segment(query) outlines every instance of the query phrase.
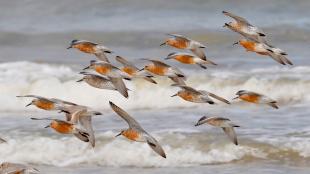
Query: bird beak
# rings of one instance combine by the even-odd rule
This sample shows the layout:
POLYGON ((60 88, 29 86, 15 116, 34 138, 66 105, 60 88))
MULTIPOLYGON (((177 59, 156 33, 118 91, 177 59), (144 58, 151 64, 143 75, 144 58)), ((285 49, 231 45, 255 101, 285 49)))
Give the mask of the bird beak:
POLYGON ((159 45, 162 46, 166 45, 166 42, 165 42, 161 44, 159 45))
POLYGON ((68 49, 72 48, 72 46, 71 44, 69 47, 66 48, 68 49))
POLYGON ((123 134, 121 133, 118 134, 114 137, 117 137, 123 134))
POLYGON ((233 46, 240 44, 238 43, 240 42, 236 42, 232 44, 234 45, 233 46))
POLYGON ((179 94, 175 94, 170 97, 174 97, 178 95, 179 94))
POLYGON ((238 99, 240 97, 238 96, 232 99, 233 100, 238 99))
POLYGON ((27 107, 33 104, 32 103, 32 102, 28 104, 24 107, 27 107))
POLYGON ((225 27, 230 26, 226 23, 222 26, 225 27))
POLYGON ((48 125, 43 128, 49 128, 51 126, 49 125, 48 125))
POLYGON ((82 79, 79 80, 75 82, 82 82, 84 80, 82 79))
POLYGON ((144 70, 146 68, 143 68, 139 70, 137 71, 140 72, 144 70))
POLYGON ((84 70, 86 70, 90 68, 90 66, 88 66, 83 69, 84 70))
POLYGON ((172 59, 170 57, 166 57, 165 60, 172 59))

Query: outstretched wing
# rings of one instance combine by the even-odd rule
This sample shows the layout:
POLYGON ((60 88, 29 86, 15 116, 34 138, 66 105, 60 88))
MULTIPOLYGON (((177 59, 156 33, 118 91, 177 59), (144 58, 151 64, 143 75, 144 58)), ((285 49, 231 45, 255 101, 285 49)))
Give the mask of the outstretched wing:
POLYGON ((172 67, 158 60, 144 58, 141 60, 146 60, 150 61, 156 66, 160 66, 170 68, 168 67, 172 67))
POLYGON ((168 35, 173 37, 177 40, 181 41, 182 42, 187 42, 191 40, 186 37, 182 35, 178 34, 168 34, 168 35))
POLYGON ((235 145, 238 145, 237 136, 235 132, 233 127, 224 127, 222 128, 225 133, 229 138, 235 145))
POLYGON ((2 138, 0 138, 0 143, 3 143, 8 142, 2 138))
POLYGON ((199 92, 206 94, 211 97, 223 102, 227 104, 229 104, 231 103, 227 100, 213 93, 207 91, 201 90, 199 92))
POLYGON ((63 104, 76 106, 77 104, 70 102, 55 98, 53 98, 49 99, 55 103, 63 104))
POLYGON ((137 121, 133 118, 125 111, 116 105, 112 102, 110 101, 109 103, 112 109, 121 117, 127 122, 130 128, 137 128, 141 130, 143 130, 143 129, 137 121))
POLYGON ((93 128, 92 123, 92 116, 83 116, 79 118, 79 121, 82 126, 86 131, 89 135, 88 137, 89 139, 90 144, 91 142, 92 147, 95 147, 95 137, 93 128))
POLYGON ((103 52, 96 52, 95 55, 99 60, 109 63, 110 62, 107 57, 105 53, 103 52))
POLYGON ((206 60, 206 56, 203 49, 198 47, 191 49, 191 51, 197 56, 203 60, 206 60))
POLYGON ((128 98, 128 91, 126 86, 122 79, 123 78, 110 78, 111 83, 112 83, 119 93, 121 93, 124 97, 128 98))
POLYGON ((223 11, 223 14, 232 18, 238 22, 251 26, 252 26, 245 18, 241 17, 226 11, 223 11))
POLYGON ((185 85, 174 84, 171 86, 175 86, 180 87, 180 88, 195 94, 201 94, 201 92, 196 90, 196 89, 193 88, 185 85))
POLYGON ((149 135, 147 135, 146 138, 148 145, 158 154, 164 158, 166 158, 166 155, 163 149, 159 143, 158 143, 156 139, 149 135))
POLYGON ((276 54, 269 51, 268 51, 267 55, 268 53, 269 56, 270 57, 279 63, 283 65, 286 65, 286 63, 281 57, 281 56, 276 54))
POLYGON ((15 96, 18 97, 28 97, 35 98, 43 100, 46 100, 51 101, 49 99, 41 96, 35 95, 24 95, 22 96, 15 96))
POLYGON ((184 80, 183 79, 185 78, 174 76, 176 77, 169 77, 172 81, 176 83, 175 85, 187 86, 186 85, 186 84, 184 80))
POLYGON ((138 70, 138 68, 132 63, 128 61, 122 57, 120 56, 116 56, 116 58, 114 58, 124 66, 134 68, 132 69, 138 70))

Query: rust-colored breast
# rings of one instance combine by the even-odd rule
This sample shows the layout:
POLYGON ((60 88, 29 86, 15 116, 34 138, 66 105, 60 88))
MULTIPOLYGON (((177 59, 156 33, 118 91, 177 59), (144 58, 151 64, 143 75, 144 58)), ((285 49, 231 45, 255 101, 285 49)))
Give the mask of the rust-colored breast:
POLYGON ((171 38, 172 39, 169 39, 167 40, 167 44, 176 48, 182 49, 186 49, 188 46, 188 42, 185 40, 179 40, 171 38))
POLYGON ((103 66, 98 65, 96 66, 95 67, 95 71, 99 73, 100 74, 105 75, 111 71, 111 68, 103 66))
POLYGON ((34 103, 38 108, 46 110, 50 110, 54 109, 54 103, 52 102, 47 101, 43 100, 38 100, 34 103))
POLYGON ((240 44, 248 51, 256 52, 255 51, 255 42, 247 41, 241 41, 240 44))
POLYGON ((130 75, 134 75, 136 72, 136 70, 130 67, 123 67, 121 70, 126 73, 130 75))
POLYGON ((147 70, 155 74, 159 75, 164 76, 167 70, 167 68, 165 67, 150 65, 147 67, 146 66, 146 70, 147 70))
POLYGON ((193 57, 188 55, 179 55, 175 56, 175 59, 179 61, 180 62, 184 63, 185 64, 195 64, 193 57))
POLYGON ((239 98, 248 102, 254 103, 258 103, 260 97, 257 95, 252 95, 244 94, 239 97, 239 98))
POLYGON ((187 101, 194 101, 195 97, 194 95, 188 92, 184 91, 182 92, 180 92, 179 95, 180 97, 187 101))
POLYGON ((62 122, 52 121, 51 126, 53 129, 59 133, 64 134, 68 134, 72 133, 73 127, 73 125, 65 122, 62 122))
POLYGON ((82 44, 73 45, 74 48, 78 49, 83 52, 87 53, 91 53, 91 54, 95 53, 95 46, 90 44, 84 43, 80 43, 82 44))
POLYGON ((129 129, 125 131, 122 133, 122 135, 131 140, 136 141, 140 136, 140 134, 136 131, 132 129, 129 129))

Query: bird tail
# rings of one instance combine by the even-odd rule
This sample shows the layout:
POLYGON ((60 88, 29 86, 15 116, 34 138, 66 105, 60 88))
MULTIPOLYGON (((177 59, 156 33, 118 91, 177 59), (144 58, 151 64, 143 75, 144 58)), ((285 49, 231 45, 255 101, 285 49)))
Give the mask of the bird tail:
POLYGON ((279 107, 277 106, 275 101, 271 102, 266 104, 268 104, 268 105, 276 109, 279 109, 279 107))

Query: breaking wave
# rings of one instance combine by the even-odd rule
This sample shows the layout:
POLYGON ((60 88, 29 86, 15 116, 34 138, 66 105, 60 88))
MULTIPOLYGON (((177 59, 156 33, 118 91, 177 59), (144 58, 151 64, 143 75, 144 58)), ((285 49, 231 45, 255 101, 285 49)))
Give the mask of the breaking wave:
MULTIPOLYGON (((14 97, 18 95, 32 94, 63 99, 99 109, 107 109, 109 99, 128 108, 158 108, 181 107, 192 107, 197 105, 182 100, 176 97, 172 99, 170 96, 176 93, 178 89, 170 86, 172 82, 166 78, 159 78, 155 79, 159 84, 155 85, 139 79, 125 82, 130 90, 129 95, 129 99, 126 99, 116 92, 107 90, 96 89, 91 87, 84 83, 76 83, 82 77, 69 66, 33 63, 24 61, 26 62, 22 62, 4 63, 0 64, 0 104, 1 102, 0 111, 4 112, 21 111, 25 110, 24 106, 28 103, 30 99, 24 99, 14 97)), ((203 89, 215 93, 228 99, 232 99, 237 91, 243 89, 255 91, 266 95, 278 101, 281 105, 292 104, 302 104, 310 101, 310 80, 309 76, 310 72, 310 67, 304 66, 297 66, 299 67, 287 68, 272 67, 268 69, 255 69, 247 71, 237 70, 222 70, 224 69, 200 71, 199 72, 188 70, 184 72, 189 76, 187 84, 198 89, 203 89)), ((219 104, 219 108, 223 104, 219 104)))
POLYGON ((51 137, 47 137, 34 133, 34 136, 26 136, 13 140, 9 140, 7 144, 0 144, 0 161, 13 161, 41 165, 66 166, 87 165, 121 167, 127 166, 142 167, 181 167, 202 165, 226 163, 234 162, 238 161, 243 162, 249 162, 254 160, 269 159, 284 161, 289 161, 293 160, 297 162, 309 160, 310 154, 309 141, 300 139, 295 139, 284 144, 281 139, 273 142, 265 141, 257 141, 249 139, 241 139, 241 145, 235 146, 224 138, 219 140, 214 136, 207 135, 204 133, 189 134, 175 133, 155 134, 165 150, 167 155, 167 159, 162 158, 152 151, 148 145, 143 143, 131 142, 122 138, 114 138, 116 132, 109 132, 98 134, 96 147, 93 149, 86 144, 73 137, 63 137, 57 136, 51 137), (302 146, 304 148, 297 148, 302 146))

